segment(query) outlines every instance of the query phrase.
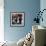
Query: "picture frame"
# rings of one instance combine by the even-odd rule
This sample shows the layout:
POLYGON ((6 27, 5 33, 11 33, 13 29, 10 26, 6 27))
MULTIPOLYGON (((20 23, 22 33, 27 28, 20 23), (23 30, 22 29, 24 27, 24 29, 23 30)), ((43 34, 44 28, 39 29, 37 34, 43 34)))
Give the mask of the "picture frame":
POLYGON ((25 13, 23 12, 10 12, 10 26, 13 27, 24 27, 25 25, 25 13))

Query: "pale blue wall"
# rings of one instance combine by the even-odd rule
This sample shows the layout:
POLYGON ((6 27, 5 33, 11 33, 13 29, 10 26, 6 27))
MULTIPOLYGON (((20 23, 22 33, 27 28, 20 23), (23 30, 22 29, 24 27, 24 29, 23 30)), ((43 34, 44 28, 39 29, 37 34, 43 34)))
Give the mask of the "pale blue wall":
MULTIPOLYGON (((44 22, 40 21, 40 25, 45 26, 46 28, 46 10, 43 12, 42 18, 43 16, 43 21, 44 22)), ((46 4, 46 0, 41 0, 40 3, 40 10, 43 11, 41 10, 46 9, 46 4)))
POLYGON ((4 6, 5 4, 4 15, 4 32, 5 40, 10 41, 17 41, 21 38, 25 36, 32 28, 33 20, 35 16, 36 18, 36 14, 35 14, 38 10, 39 8, 40 10, 40 0, 5 0, 4 6), (23 27, 10 27, 10 13, 11 11, 24 12, 25 12, 25 26, 23 27))

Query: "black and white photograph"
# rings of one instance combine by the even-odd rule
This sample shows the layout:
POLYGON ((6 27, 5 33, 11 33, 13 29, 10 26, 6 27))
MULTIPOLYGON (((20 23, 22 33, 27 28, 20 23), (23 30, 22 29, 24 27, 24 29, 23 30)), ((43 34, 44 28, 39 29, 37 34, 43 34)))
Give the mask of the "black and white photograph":
POLYGON ((24 13, 25 12, 11 12, 10 17, 10 22, 11 26, 14 26, 12 27, 17 26, 24 26, 24 20, 25 22, 24 18, 25 20, 24 13))

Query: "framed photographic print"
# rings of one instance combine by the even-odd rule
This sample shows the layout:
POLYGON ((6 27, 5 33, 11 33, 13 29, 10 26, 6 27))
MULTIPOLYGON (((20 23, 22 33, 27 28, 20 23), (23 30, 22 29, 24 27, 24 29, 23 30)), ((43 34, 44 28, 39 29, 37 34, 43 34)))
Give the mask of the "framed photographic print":
POLYGON ((19 27, 20 25, 22 28, 25 24, 25 16, 24 12, 11 12, 10 15, 10 26, 13 27, 19 27))

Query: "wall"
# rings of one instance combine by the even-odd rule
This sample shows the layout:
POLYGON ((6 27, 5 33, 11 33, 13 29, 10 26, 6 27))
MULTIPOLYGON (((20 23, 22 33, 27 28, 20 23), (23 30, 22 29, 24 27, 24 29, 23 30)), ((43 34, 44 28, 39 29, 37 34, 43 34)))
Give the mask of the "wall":
POLYGON ((36 15, 36 11, 37 13, 40 9, 40 0, 4 0, 5 3, 4 4, 5 8, 4 6, 4 34, 5 40, 10 41, 17 41, 21 38, 25 36, 28 32, 32 30, 32 24, 36 24, 33 22, 34 17, 38 16, 36 15), (11 11, 20 12, 25 12, 25 26, 23 27, 10 27, 10 13, 11 11))
MULTIPOLYGON (((46 27, 46 10, 43 12, 42 18, 43 16, 43 23, 41 20, 40 25, 41 25, 46 27)), ((41 11, 44 9, 46 9, 46 4, 46 0, 41 0, 40 3, 40 7, 41 11)))

